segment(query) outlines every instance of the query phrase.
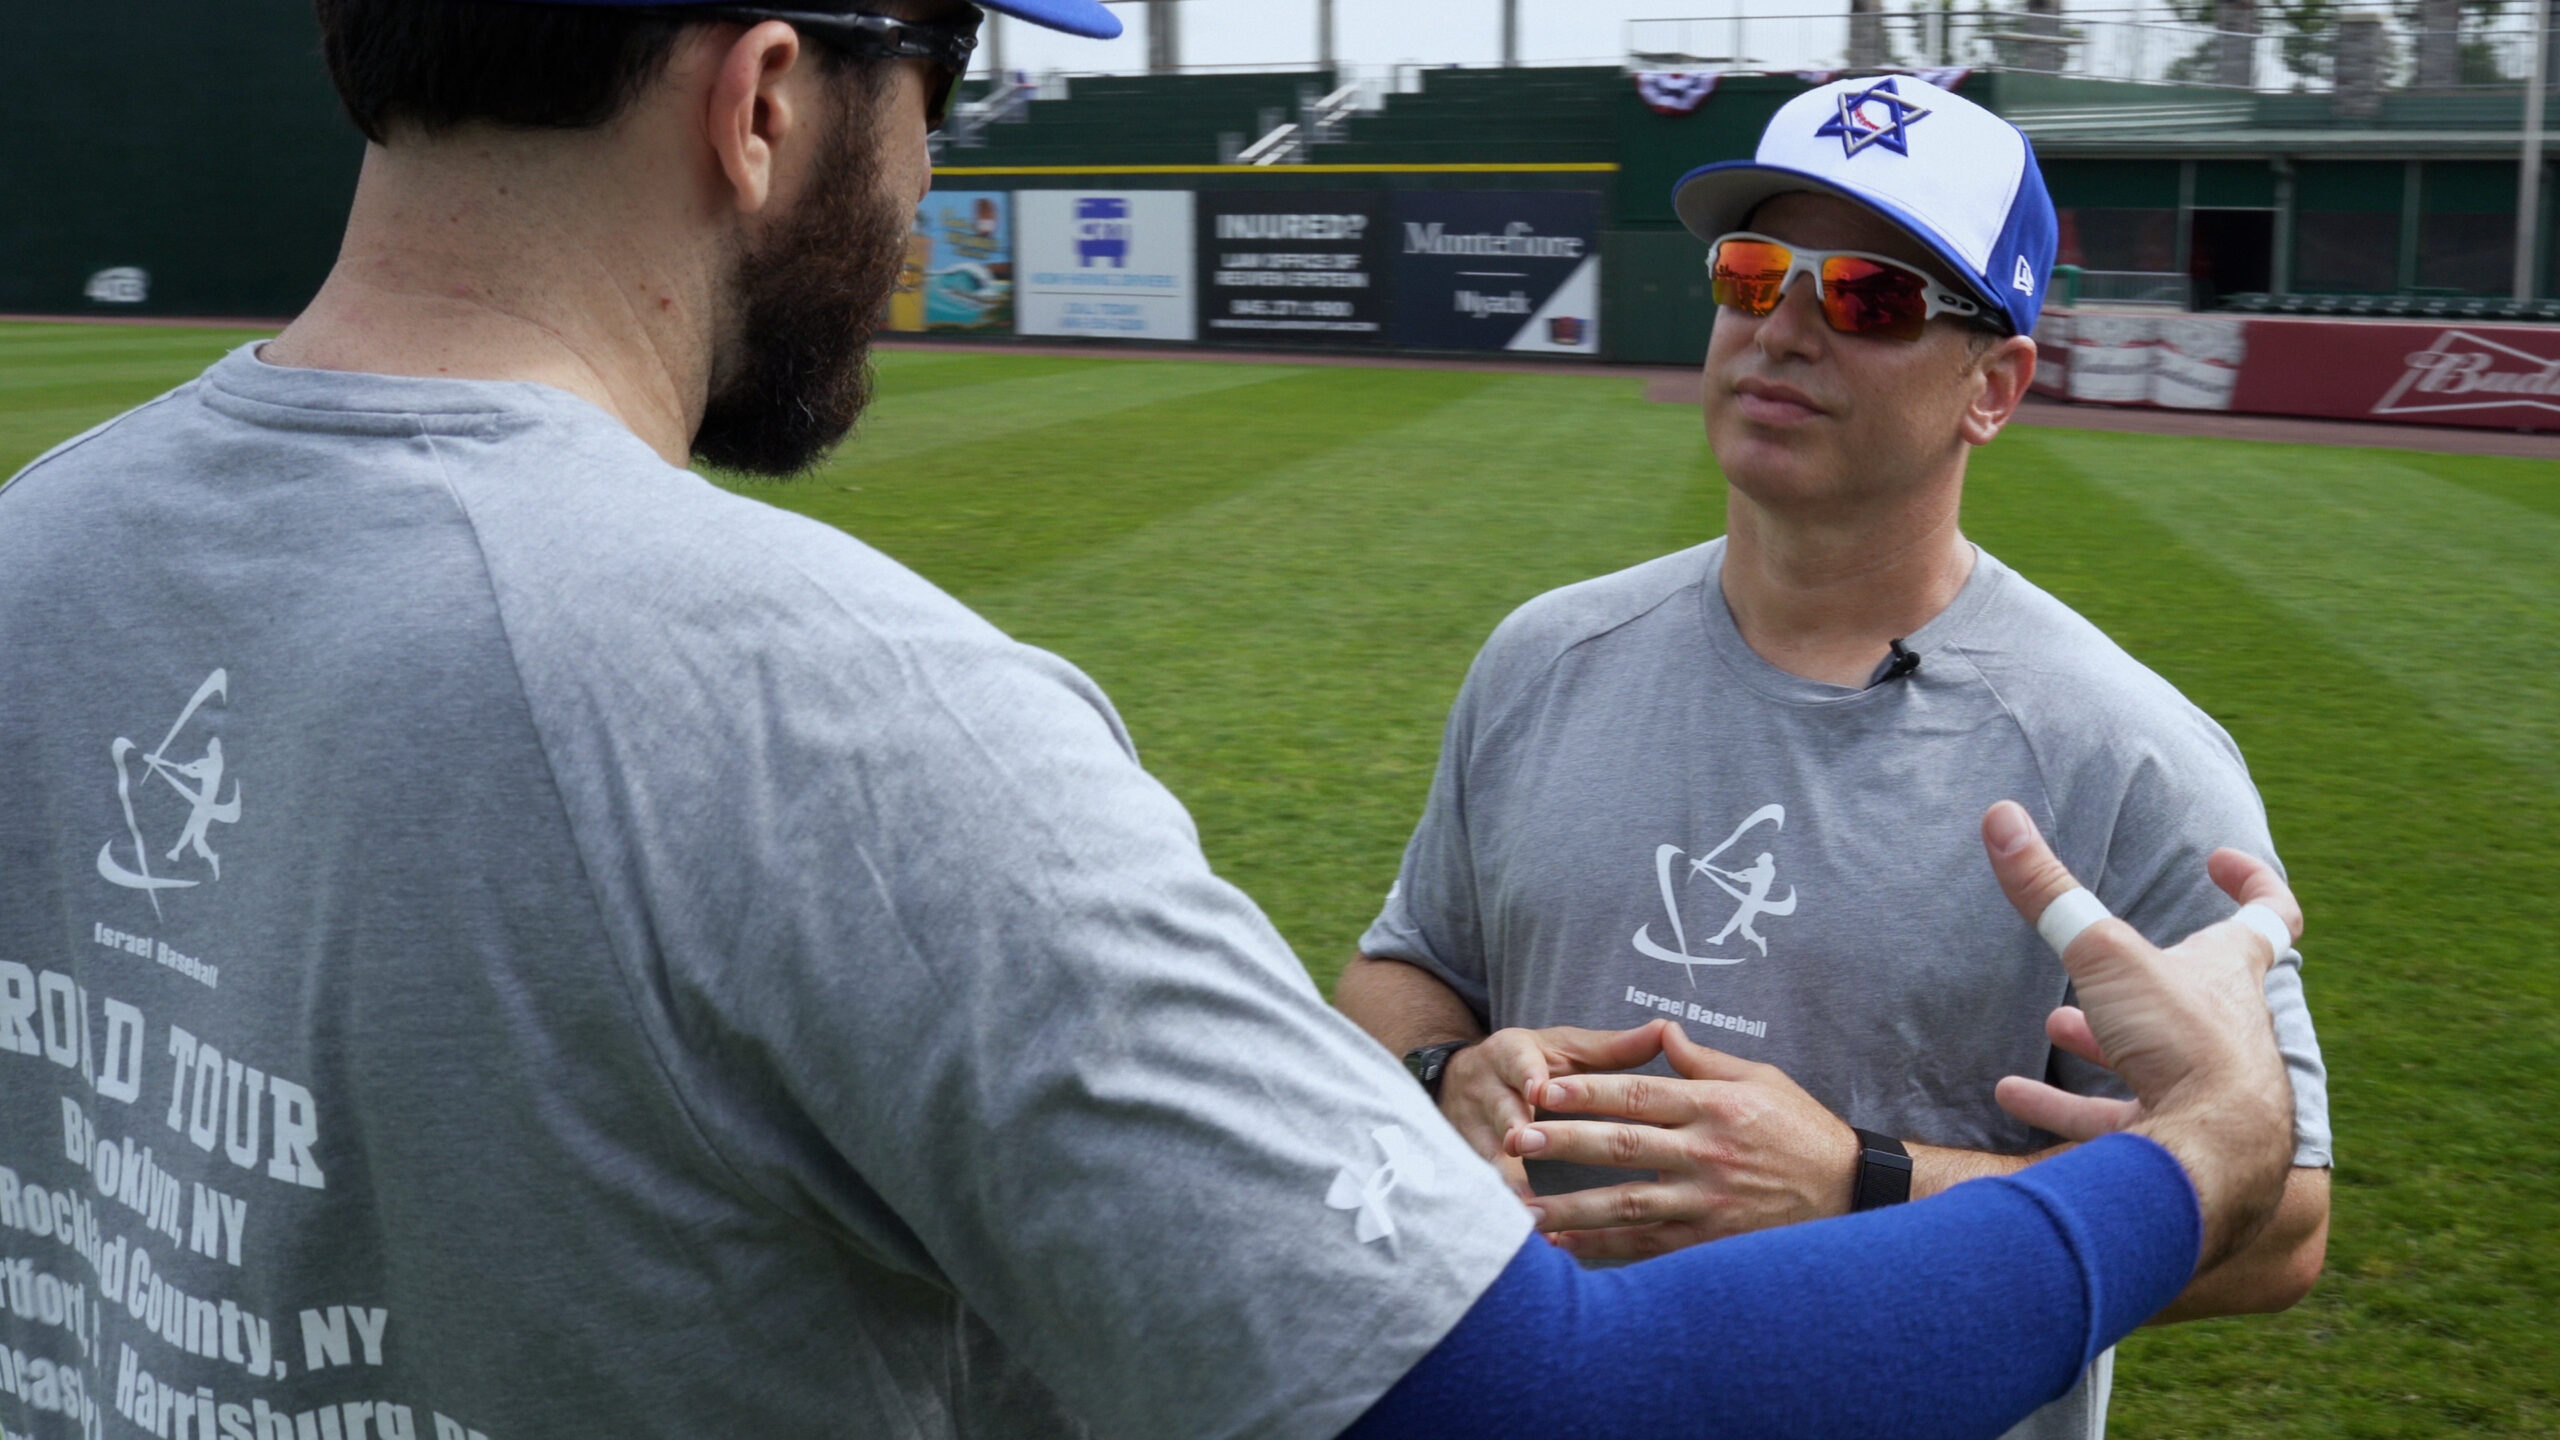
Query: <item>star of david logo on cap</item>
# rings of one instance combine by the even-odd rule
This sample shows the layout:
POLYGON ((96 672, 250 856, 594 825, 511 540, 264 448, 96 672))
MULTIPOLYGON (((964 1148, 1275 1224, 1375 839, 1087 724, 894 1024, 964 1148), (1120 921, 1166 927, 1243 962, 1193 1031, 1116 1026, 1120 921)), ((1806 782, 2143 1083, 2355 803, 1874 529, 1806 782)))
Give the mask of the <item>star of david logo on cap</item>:
POLYGON ((1896 153, 1909 156, 1907 127, 1934 112, 1899 96, 1894 77, 1885 77, 1861 92, 1844 90, 1837 95, 1837 114, 1817 128, 1816 136, 1839 136, 1844 144, 1844 157, 1854 157, 1869 146, 1880 145, 1896 153), (1867 113, 1871 106, 1883 109, 1885 117, 1880 124, 1867 113))

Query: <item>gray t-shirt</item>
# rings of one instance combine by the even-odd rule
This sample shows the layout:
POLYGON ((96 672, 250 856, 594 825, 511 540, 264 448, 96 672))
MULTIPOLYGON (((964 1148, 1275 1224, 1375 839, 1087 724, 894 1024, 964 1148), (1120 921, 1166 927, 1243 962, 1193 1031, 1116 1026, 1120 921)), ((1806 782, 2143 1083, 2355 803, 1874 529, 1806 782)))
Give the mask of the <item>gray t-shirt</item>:
MULTIPOLYGON (((1779 1067, 1850 1124, 1925 1143, 2015 1153, 2052 1143, 1996 1106, 1993 1086, 2005 1074, 2046 1075, 2074 1090, 2123 1093, 2107 1075, 2050 1046, 2042 1024, 2070 992, 2061 965, 2004 899, 1980 848, 1979 816, 2001 798, 2022 802, 2075 874, 2148 937, 2167 944, 2237 908, 2205 875, 2205 856, 2225 844, 2274 860, 2264 813, 2236 747, 2221 728, 2083 619, 1985 553, 1954 603, 1905 642, 1922 660, 1917 673, 1858 691, 1800 678, 1767 663, 1740 637, 1720 591, 1722 540, 1541 596, 1507 618, 1482 649, 1452 710, 1430 799, 1363 953, 1413 962, 1448 982, 1489 1026, 1625 1028, 1667 1014, 1704 1044, 1779 1067)), ((2294 954, 2270 974, 2266 989, 2296 1094, 2296 1164, 2330 1164, 2325 1075, 2294 954)), ((2103 1421, 2102 1376, 2030 1420, 2020 1435, 2085 1435, 2103 1421)), ((1541 1190, 1620 1183, 1628 1171, 1538 1166, 1541 1190)))
POLYGON ((10 1260, 0 1371, 31 1433, 491 1440, 560 1436, 1330 1436, 1439 1340, 1519 1248, 1527 1220, 1388 1055, 1329 1009, 1256 907, 1209 871, 1184 810, 1140 768, 1108 702, 1067 663, 1016 643, 858 541, 670 468, 600 410, 546 387, 279 370, 241 350, 183 388, 53 452, 0 494, 0 1254, 10 1260))

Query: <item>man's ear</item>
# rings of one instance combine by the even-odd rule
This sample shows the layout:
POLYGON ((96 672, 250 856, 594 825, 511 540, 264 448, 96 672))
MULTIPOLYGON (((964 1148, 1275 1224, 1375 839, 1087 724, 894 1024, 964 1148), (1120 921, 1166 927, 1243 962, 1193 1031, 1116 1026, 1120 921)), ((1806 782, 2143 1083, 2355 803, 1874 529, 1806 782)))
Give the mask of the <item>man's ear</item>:
POLYGON ((1959 435, 1968 445, 1981 446, 1996 438, 2028 394, 2035 368, 2037 348, 2029 336, 2006 336, 1984 350, 1975 363, 1976 384, 1974 394, 1960 421, 1959 435))
POLYGON ((762 210, 772 194, 777 171, 777 153, 800 119, 781 81, 802 61, 802 44, 796 30, 782 21, 764 21, 744 29, 716 59, 707 101, 706 134, 737 210, 752 214, 762 210))

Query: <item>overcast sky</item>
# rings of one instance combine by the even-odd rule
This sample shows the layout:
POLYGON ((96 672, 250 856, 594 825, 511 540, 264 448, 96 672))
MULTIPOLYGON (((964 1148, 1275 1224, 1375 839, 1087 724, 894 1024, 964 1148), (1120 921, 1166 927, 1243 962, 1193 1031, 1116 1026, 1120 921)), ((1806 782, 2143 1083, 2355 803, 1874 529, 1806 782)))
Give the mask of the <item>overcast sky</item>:
MULTIPOLYGON (((1485 63, 1500 60, 1501 0, 1336 0, 1337 49, 1341 59, 1358 66, 1381 66, 1404 62, 1485 63)), ((1315 0, 1181 0, 1183 57, 1187 65, 1311 65, 1317 52, 1315 0)), ((1524 60, 1618 64, 1626 53, 1629 19, 1732 14, 1731 0, 1519 0, 1524 60)), ((1127 28, 1117 41, 1094 41, 1065 36, 1018 21, 1005 21, 1006 64, 1015 69, 1143 71, 1145 59, 1145 5, 1130 3, 1116 6, 1127 28)), ((1745 8, 1754 14, 1791 14, 1835 9, 1821 0, 1750 0, 1745 8)))

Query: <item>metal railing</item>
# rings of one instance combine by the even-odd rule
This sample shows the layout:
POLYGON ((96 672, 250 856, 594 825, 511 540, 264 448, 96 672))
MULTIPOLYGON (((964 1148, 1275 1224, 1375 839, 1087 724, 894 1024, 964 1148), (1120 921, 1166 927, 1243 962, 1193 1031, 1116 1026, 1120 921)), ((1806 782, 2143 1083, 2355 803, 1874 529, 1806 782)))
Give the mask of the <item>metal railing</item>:
POLYGON ((1647 19, 1628 22, 1629 68, 1706 68, 1753 71, 1835 71, 1971 67, 2091 79, 2194 86, 2247 92, 2326 91, 2333 84, 2342 33, 2371 20, 2375 53, 2350 65, 2371 66, 2382 87, 2449 91, 2517 88, 2531 71, 2534 19, 2531 5, 2471 12, 2456 29, 2420 29, 2395 12, 2339 22, 2334 11, 2299 26, 2268 6, 2259 31, 2222 30, 2147 9, 2047 12, 2012 9, 1963 11, 1922 5, 1903 10, 1647 19))
POLYGON ((954 103, 942 130, 931 136, 935 152, 948 148, 983 148, 986 143, 984 131, 992 124, 1023 121, 1028 118, 1030 101, 1040 97, 1040 86, 1019 71, 1001 76, 982 99, 954 103))
POLYGON ((1250 144, 1240 144, 1242 136, 1221 136, 1221 163, 1266 166, 1307 162, 1314 146, 1347 141, 1347 120, 1355 114, 1381 107, 1383 92, 1354 78, 1328 94, 1317 96, 1311 87, 1302 89, 1296 119, 1281 120, 1277 111, 1264 111, 1261 136, 1250 144))
MULTIPOLYGON (((2258 0, 2258 28, 2227 30, 2182 16, 2167 0, 2117 0, 2044 12, 2007 0, 1998 8, 1959 8, 1955 0, 1881 0, 1878 12, 1853 11, 1841 0, 1831 8, 1782 14, 1752 14, 1740 0, 1723 0, 1735 9, 1708 17, 1629 20, 1623 50, 1604 57, 1534 59, 1526 66, 1617 65, 1632 69, 1705 69, 1776 72, 1985 67, 2070 77, 2262 92, 2327 91, 2332 85, 2341 34, 2364 20, 2378 21, 2379 43, 2369 62, 2351 64, 2350 75, 2388 88, 2451 91, 2515 88, 2530 74, 2535 2, 2496 5, 2404 0, 2366 10, 2333 5, 2280 6, 2258 0), (2422 21, 2457 14, 2451 27, 2428 29, 2422 21)), ((1415 62, 1356 64, 1292 57, 1242 64, 1182 64, 1183 74, 1256 73, 1333 69, 1336 84, 1359 83, 1371 109, 1384 94, 1415 91, 1423 71, 1453 67, 1415 62)), ((1144 66, 1038 72, 1036 98, 1061 99, 1075 77, 1140 73, 1144 66)), ((2205 8, 2199 0, 2175 0, 2190 16, 2205 8)))
POLYGON ((2188 276, 2174 272, 2094 270, 2067 265, 2055 267, 2055 293, 2061 304, 2072 307, 2165 309, 2183 311, 2194 307, 2194 283, 2188 276))

